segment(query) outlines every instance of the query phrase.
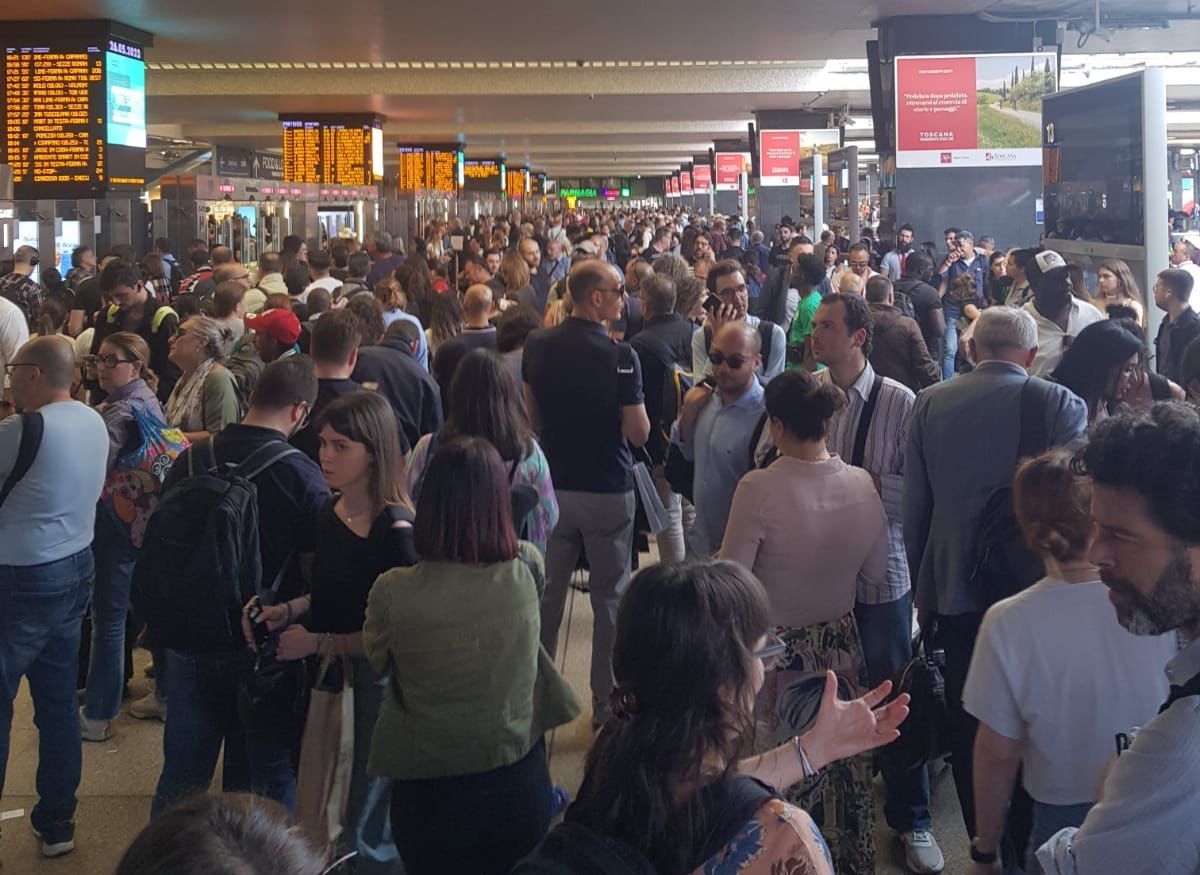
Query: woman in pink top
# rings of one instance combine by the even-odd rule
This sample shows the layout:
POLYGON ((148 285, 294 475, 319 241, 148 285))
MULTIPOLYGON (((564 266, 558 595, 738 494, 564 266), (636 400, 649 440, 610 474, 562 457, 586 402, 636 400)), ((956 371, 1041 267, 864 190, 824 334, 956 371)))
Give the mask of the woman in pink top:
MULTIPOLYGON (((780 456, 769 468, 750 472, 741 480, 735 493, 720 556, 738 562, 757 576, 771 597, 770 623, 789 648, 782 666, 768 677, 757 703, 758 745, 769 746, 810 727, 818 715, 826 670, 837 673, 840 698, 853 699, 868 689, 862 651, 853 613, 858 582, 871 583, 881 580, 887 571, 887 533, 884 508, 869 473, 827 453, 825 439, 830 419, 845 401, 840 391, 802 370, 790 370, 772 380, 765 393, 770 432, 780 456)), ((838 873, 872 873, 874 867, 870 758, 858 757, 837 763, 818 779, 806 780, 790 789, 786 798, 808 811, 824 813, 822 826, 838 873)))

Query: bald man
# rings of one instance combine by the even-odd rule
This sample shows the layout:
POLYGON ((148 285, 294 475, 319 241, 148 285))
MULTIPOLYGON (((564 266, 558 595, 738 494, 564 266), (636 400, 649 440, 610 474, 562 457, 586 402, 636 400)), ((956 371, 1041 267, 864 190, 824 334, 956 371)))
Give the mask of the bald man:
POLYGON ((48 336, 26 342, 9 363, 12 397, 23 413, 0 421, 0 522, 0 684, 0 794, 4 785, 14 700, 22 677, 28 677, 39 732, 38 801, 29 818, 40 839, 44 856, 60 856, 74 849, 74 815, 82 762, 80 727, 76 691, 81 622, 90 596, 94 574, 92 549, 97 504, 105 479, 109 435, 100 414, 70 397, 75 364, 73 348, 66 337, 48 336))
POLYGON ((710 376, 687 393, 678 418, 672 428, 671 439, 688 461, 694 462, 693 503, 696 509, 696 521, 688 535, 688 551, 691 556, 706 559, 715 555, 720 547, 737 483, 750 467, 752 436, 765 408, 763 387, 754 374, 761 363, 761 335, 757 328, 742 320, 725 323, 716 333, 709 349, 710 376))
POLYGON ((460 361, 472 350, 482 348, 493 351, 497 350, 496 329, 489 321, 493 306, 493 290, 489 285, 478 283, 469 286, 463 296, 464 328, 460 335, 441 344, 438 348, 433 360, 432 374, 441 389, 443 409, 448 412, 450 390, 454 374, 460 361))

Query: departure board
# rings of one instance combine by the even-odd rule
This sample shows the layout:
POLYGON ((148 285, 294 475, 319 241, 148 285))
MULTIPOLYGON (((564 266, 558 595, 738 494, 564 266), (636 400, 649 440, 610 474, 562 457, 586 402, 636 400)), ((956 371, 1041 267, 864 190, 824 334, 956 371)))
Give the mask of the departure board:
POLYGON ((530 194, 536 196, 541 196, 545 194, 546 173, 532 173, 530 177, 530 194))
POLYGON ((462 190, 469 192, 482 192, 503 193, 505 189, 505 181, 502 162, 495 159, 464 159, 462 166, 462 190))
POLYGON ((0 106, 4 138, 0 139, 0 162, 12 167, 15 198, 26 199, 98 197, 115 190, 141 188, 145 175, 145 67, 141 45, 123 37, 113 36, 110 22, 8 22, 4 30, 2 63, 5 98, 0 106))
POLYGON ((279 116, 283 129, 284 181, 290 182, 353 186, 368 186, 378 181, 382 171, 378 146, 382 133, 379 117, 371 115, 333 116, 325 115, 279 116))
POLYGON ((505 192, 508 197, 513 198, 524 197, 527 193, 527 182, 529 171, 522 168, 508 168, 506 174, 505 192))
POLYGON ((433 191, 453 193, 457 190, 458 170, 457 164, 458 156, 457 145, 443 145, 415 146, 402 144, 399 147, 399 163, 398 186, 401 191, 433 191))

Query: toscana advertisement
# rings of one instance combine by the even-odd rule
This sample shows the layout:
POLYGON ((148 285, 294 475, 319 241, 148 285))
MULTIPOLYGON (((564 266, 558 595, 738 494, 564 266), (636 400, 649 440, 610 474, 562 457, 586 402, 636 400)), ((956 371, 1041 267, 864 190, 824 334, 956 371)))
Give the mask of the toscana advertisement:
POLYGON ((1042 99, 1057 89, 1056 57, 1052 52, 990 55, 898 57, 895 62, 896 96, 897 167, 901 168, 961 166, 1038 166, 1042 163, 1041 140, 1042 99))

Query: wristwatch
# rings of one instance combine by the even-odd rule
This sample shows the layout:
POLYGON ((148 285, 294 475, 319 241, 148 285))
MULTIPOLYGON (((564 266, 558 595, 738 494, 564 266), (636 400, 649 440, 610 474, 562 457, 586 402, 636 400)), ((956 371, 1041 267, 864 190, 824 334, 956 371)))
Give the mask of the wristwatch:
POLYGON ((996 862, 998 858, 997 852, 985 853, 979 850, 976 845, 977 838, 972 838, 969 852, 970 858, 973 862, 984 864, 991 864, 996 862))

